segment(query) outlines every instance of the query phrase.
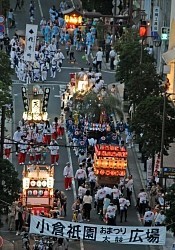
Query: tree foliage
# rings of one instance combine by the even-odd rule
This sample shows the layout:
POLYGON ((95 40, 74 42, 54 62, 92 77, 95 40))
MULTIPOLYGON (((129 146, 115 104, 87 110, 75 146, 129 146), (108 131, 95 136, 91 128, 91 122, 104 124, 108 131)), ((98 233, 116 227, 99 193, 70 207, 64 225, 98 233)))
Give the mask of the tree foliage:
POLYGON ((0 196, 0 200, 6 202, 10 204, 17 198, 21 187, 21 182, 18 178, 18 173, 15 169, 12 163, 11 164, 8 160, 0 159, 0 191, 1 189, 0 196))
POLYGON ((95 8, 96 12, 99 12, 104 15, 111 15, 112 13, 112 0, 102 0, 104 1, 98 0, 92 0, 86 1, 88 0, 82 0, 82 4, 83 8, 84 9, 91 12, 91 10, 92 12, 95 8))
MULTIPOLYGON (((136 111, 133 116, 132 123, 133 128, 138 136, 141 134, 143 135, 139 138, 140 142, 143 146, 143 150, 148 157, 152 157, 155 153, 159 153, 161 150, 162 123, 163 121, 163 114, 164 96, 147 96, 144 100, 140 102, 136 109, 136 111)), ((164 146, 164 152, 166 155, 169 148, 169 144, 173 142, 175 136, 174 132, 175 122, 175 109, 167 102, 166 109, 165 121, 164 146)))
POLYGON ((112 114, 116 112, 121 119, 123 118, 123 113, 121 108, 121 104, 120 100, 115 97, 109 93, 104 97, 103 98, 98 95, 92 91, 89 91, 85 96, 81 96, 81 94, 80 93, 76 93, 74 96, 74 110, 78 111, 79 113, 83 115, 86 114, 89 120, 90 118, 91 122, 99 122, 100 116, 104 109, 108 117, 112 114))
POLYGON ((1 51, 0 52, 0 109, 3 105, 7 104, 11 104, 12 102, 11 90, 12 82, 11 75, 13 72, 10 66, 10 61, 8 56, 5 52, 1 51))
POLYGON ((136 105, 148 95, 159 95, 159 87, 161 83, 161 80, 159 76, 156 71, 155 61, 152 55, 149 55, 145 47, 144 43, 142 43, 138 35, 138 31, 131 29, 127 29, 119 40, 116 44, 116 49, 119 54, 120 59, 117 67, 116 74, 116 78, 117 80, 125 83, 125 88, 127 91, 128 99, 136 105), (141 53, 142 55, 142 61, 141 58, 141 53))
POLYGON ((167 209, 165 214, 166 216, 166 224, 169 226, 166 228, 171 229, 171 230, 174 234, 175 236, 175 184, 171 185, 168 189, 166 194, 165 197, 166 202, 169 203, 170 207, 171 208, 167 209))

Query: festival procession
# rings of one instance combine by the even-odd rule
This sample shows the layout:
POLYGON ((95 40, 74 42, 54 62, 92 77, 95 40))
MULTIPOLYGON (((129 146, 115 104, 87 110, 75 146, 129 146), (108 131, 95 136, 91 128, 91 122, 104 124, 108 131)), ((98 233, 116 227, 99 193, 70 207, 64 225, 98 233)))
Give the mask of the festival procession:
MULTIPOLYGON (((1 140, 2 160, 14 169, 19 185, 11 203, 2 198, 3 212, 1 219, 3 225, 0 230, 0 237, 5 240, 2 244, 2 249, 13 249, 6 246, 13 240, 15 249, 82 249, 112 249, 119 247, 126 250, 132 245, 137 249, 144 249, 148 246, 164 246, 166 241, 167 219, 167 210, 171 210, 171 204, 165 198, 165 190, 158 175, 160 162, 160 154, 156 155, 155 164, 152 176, 147 173, 147 184, 143 185, 139 175, 142 170, 136 170, 139 160, 135 152, 136 134, 132 126, 130 109, 127 115, 121 103, 120 90, 122 85, 117 83, 115 77, 117 65, 121 59, 114 43, 116 38, 112 32, 110 23, 104 33, 104 44, 98 45, 98 24, 105 20, 96 13, 87 14, 82 12, 78 1, 72 5, 72 1, 43 1, 45 2, 15 0, 10 1, 11 5, 7 13, 7 29, 1 42, 1 52, 6 54, 9 59, 9 66, 13 73, 12 78, 12 93, 13 105, 9 108, 14 110, 6 133, 2 133, 2 122, 3 112, 1 116, 1 140)), ((150 49, 143 52, 150 55, 150 49)), ((147 158, 147 166, 151 164, 147 158)), ((126 21, 122 19, 118 23, 126 21)))

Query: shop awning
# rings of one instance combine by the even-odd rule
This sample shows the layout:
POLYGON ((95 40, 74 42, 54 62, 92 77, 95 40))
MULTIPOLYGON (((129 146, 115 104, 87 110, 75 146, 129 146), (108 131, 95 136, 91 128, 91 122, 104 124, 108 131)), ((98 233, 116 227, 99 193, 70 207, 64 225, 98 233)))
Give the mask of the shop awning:
POLYGON ((171 49, 173 50, 168 50, 168 51, 162 54, 162 56, 163 60, 167 63, 165 64, 168 64, 173 61, 175 61, 175 49, 171 49))

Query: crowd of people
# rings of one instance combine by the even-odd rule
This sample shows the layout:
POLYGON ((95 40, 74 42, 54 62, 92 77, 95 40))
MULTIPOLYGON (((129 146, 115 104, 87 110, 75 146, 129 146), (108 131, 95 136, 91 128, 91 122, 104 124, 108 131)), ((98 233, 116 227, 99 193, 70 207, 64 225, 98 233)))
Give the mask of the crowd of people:
MULTIPOLYGON (((45 164, 49 160, 51 165, 59 165, 59 140, 62 140, 66 129, 70 145, 75 153, 79 166, 74 175, 70 162, 67 162, 63 170, 64 185, 65 191, 61 191, 56 189, 54 193, 54 212, 49 215, 53 218, 58 218, 67 216, 67 197, 65 192, 71 190, 72 186, 72 180, 75 179, 77 192, 77 198, 72 205, 72 221, 77 222, 90 221, 93 207, 102 221, 109 225, 116 225, 117 222, 122 223, 128 221, 128 212, 132 203, 132 197, 134 186, 132 175, 127 178, 121 177, 115 185, 98 184, 98 180, 95 174, 93 166, 94 160, 94 148, 96 144, 105 144, 109 143, 115 145, 128 148, 132 147, 132 136, 128 122, 118 121, 115 127, 112 120, 108 119, 108 121, 94 124, 86 115, 76 118, 71 115, 64 121, 64 114, 54 118, 52 122, 46 121, 42 121, 36 124, 25 122, 22 118, 17 127, 12 140, 9 138, 5 138, 4 150, 5 158, 9 160, 12 149, 12 145, 15 144, 15 152, 18 159, 18 164, 45 164)), ((22 43, 15 35, 11 40, 5 36, 4 43, 6 52, 10 54, 12 67, 15 68, 17 76, 21 81, 29 83, 39 81, 47 81, 48 72, 50 72, 50 77, 56 78, 56 73, 61 71, 62 63, 66 56, 71 60, 75 61, 74 52, 74 47, 77 51, 86 46, 86 59, 89 65, 89 56, 96 37, 96 28, 92 25, 88 30, 84 31, 77 27, 74 30, 73 35, 70 35, 65 26, 65 22, 62 15, 53 5, 49 10, 50 20, 47 20, 43 17, 40 23, 40 29, 44 37, 44 41, 38 43, 38 50, 36 51, 34 63, 28 63, 24 61, 24 48, 22 43), (66 55, 59 49, 59 44, 65 45, 66 55)), ((153 183, 149 198, 146 191, 142 189, 138 195, 137 207, 145 226, 149 226, 153 225, 157 226, 164 225, 165 221, 165 216, 162 209, 164 202, 161 188, 158 184, 153 183)), ((82 68, 78 74, 79 80, 88 78, 91 91, 103 97, 107 96, 107 90, 101 72, 103 52, 100 48, 94 59, 92 67, 87 72, 82 68)), ((22 229, 24 217, 24 210, 20 201, 9 209, 9 230, 12 230, 13 220, 15 220, 15 228, 18 235, 22 229)), ((68 88, 64 94, 62 109, 66 110, 66 105, 71 112, 72 106, 70 89, 68 88)), ((34 10, 33 3, 31 0, 30 9, 30 19, 32 24, 34 19, 34 10)), ((111 69, 114 69, 115 51, 110 52, 111 64, 111 69)), ((63 11, 67 8, 66 2, 62 1, 60 5, 60 10, 63 11)), ((110 92, 115 96, 116 92, 116 88, 114 84, 110 92)), ((30 224, 29 215, 24 219, 30 224)), ((111 38, 108 33, 109 46, 111 43, 111 38)))
POLYGON ((19 125, 13 135, 13 139, 7 138, 5 139, 4 148, 4 154, 6 159, 9 159, 12 151, 12 145, 15 144, 15 152, 18 159, 18 164, 45 164, 48 153, 50 153, 50 165, 58 165, 59 157, 59 149, 58 140, 61 139, 64 133, 64 119, 62 114, 60 117, 55 117, 53 122, 45 121, 41 121, 38 123, 30 123, 22 118, 19 122, 19 125))

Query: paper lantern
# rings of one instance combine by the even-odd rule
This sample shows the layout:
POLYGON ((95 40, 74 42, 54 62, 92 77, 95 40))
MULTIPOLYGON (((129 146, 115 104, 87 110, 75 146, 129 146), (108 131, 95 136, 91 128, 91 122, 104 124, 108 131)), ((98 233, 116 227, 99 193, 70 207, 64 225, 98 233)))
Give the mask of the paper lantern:
POLYGON ((48 196, 49 194, 49 193, 46 189, 44 192, 44 196, 48 196))
POLYGON ((103 171, 102 169, 100 172, 101 175, 104 175, 105 173, 104 169, 103 171))
POLYGON ((40 180, 38 180, 37 183, 37 187, 41 187, 42 184, 40 180))
POLYGON ((38 193, 41 197, 42 196, 44 192, 42 191, 44 190, 39 190, 38 193))
POLYGON ((35 182, 34 180, 30 182, 30 184, 33 188, 36 184, 36 180, 35 182))
POLYGON ((37 190, 33 190, 33 195, 35 195, 35 197, 38 193, 38 191, 37 190))
POLYGON ((43 180, 45 181, 42 181, 42 186, 45 187, 47 186, 47 181, 43 180))
POLYGON ((107 170, 106 173, 107 177, 108 176, 111 174, 110 170, 107 170))
POLYGON ((30 197, 32 194, 32 190, 28 190, 28 192, 27 192, 30 197))

